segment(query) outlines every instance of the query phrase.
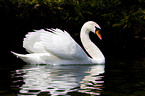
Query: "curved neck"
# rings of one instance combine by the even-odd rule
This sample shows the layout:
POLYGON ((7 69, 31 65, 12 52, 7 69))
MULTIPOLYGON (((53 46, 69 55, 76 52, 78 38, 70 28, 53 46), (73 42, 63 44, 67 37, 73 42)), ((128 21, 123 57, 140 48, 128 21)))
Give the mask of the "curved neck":
POLYGON ((105 57, 104 59, 104 56, 97 46, 91 41, 89 35, 90 32, 84 25, 81 30, 80 38, 81 38, 82 43, 84 47, 88 53, 92 58, 92 59, 102 61, 104 61, 105 57))

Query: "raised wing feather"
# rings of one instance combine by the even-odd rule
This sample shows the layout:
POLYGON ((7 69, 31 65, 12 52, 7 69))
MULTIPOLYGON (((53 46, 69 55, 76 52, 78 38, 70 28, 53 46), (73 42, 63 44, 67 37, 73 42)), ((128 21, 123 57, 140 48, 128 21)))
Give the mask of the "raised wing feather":
POLYGON ((59 58, 70 59, 83 59, 87 57, 86 53, 83 50, 73 39, 66 31, 63 31, 59 29, 47 29, 47 31, 46 31, 43 29, 39 30, 35 31, 37 32, 31 32, 27 34, 25 40, 24 38, 23 46, 27 51, 33 53, 31 52, 38 53, 45 53, 47 52, 52 54, 59 58))
POLYGON ((30 53, 45 53, 46 51, 44 48, 44 46, 41 40, 40 39, 41 34, 45 32, 45 30, 41 29, 42 30, 37 30, 34 32, 29 32, 25 37, 27 38, 24 38, 23 43, 23 47, 30 53))

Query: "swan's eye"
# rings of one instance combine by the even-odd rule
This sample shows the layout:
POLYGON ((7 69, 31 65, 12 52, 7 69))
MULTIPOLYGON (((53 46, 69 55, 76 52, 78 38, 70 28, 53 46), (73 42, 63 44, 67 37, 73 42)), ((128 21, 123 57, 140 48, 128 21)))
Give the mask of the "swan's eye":
POLYGON ((99 30, 100 32, 100 28, 99 28, 95 26, 95 32, 99 30))

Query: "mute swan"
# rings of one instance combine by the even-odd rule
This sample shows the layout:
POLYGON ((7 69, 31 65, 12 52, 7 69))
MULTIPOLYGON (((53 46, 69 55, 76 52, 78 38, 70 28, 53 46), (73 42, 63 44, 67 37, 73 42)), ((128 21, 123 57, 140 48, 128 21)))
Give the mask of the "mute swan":
POLYGON ((91 57, 91 58, 88 56, 80 46, 80 45, 76 43, 74 39, 65 31, 63 31, 59 29, 48 29, 44 30, 44 29, 39 30, 35 30, 35 32, 29 32, 24 39, 23 43, 23 47, 31 54, 20 54, 13 52, 12 53, 23 60, 24 61, 31 64, 104 64, 105 62, 105 58, 104 56, 97 46, 90 40, 89 35, 90 32, 96 33, 100 39, 102 39, 100 34, 99 31, 101 29, 99 25, 93 21, 88 21, 82 26, 80 35, 81 41, 84 47, 88 53, 91 57))

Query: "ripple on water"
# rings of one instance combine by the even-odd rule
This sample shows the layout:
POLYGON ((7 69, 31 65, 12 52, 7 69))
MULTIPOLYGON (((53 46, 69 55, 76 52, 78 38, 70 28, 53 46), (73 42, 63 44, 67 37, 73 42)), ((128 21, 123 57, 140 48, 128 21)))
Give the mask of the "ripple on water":
POLYGON ((23 96, 27 95, 29 96, 33 95, 46 94, 54 96, 59 95, 65 95, 70 92, 78 92, 82 93, 89 94, 99 95, 101 92, 103 88, 104 80, 103 82, 104 65, 82 66, 84 65, 74 66, 32 66, 28 65, 30 66, 25 66, 24 68, 16 70, 13 72, 12 73, 12 87, 17 87, 19 88, 19 92, 18 94, 19 96, 23 96), (20 86, 17 86, 18 85, 20 86))

